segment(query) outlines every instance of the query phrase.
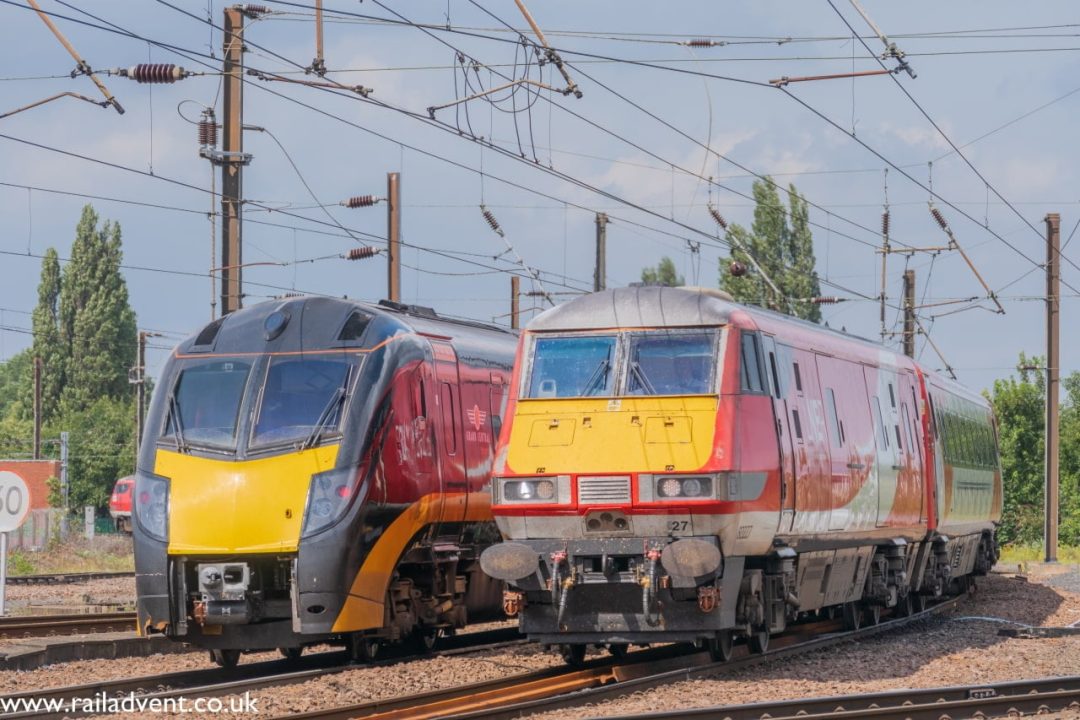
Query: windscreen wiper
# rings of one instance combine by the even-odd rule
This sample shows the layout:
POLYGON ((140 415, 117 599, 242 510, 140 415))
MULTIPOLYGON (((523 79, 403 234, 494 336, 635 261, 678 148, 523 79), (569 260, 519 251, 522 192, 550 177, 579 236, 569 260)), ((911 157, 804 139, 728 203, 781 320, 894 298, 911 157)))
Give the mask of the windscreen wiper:
POLYGON ((341 386, 337 388, 320 414, 307 439, 300 445, 299 449, 304 450, 314 446, 319 440, 325 427, 335 410, 339 408, 346 398, 347 393, 346 389, 352 374, 351 366, 348 370, 341 386))
POLYGON ((598 385, 598 381, 602 381, 606 379, 608 370, 610 367, 609 359, 603 358, 590 376, 585 386, 582 395, 586 396, 590 395, 594 387, 598 385))
POLYGON ((174 431, 174 435, 177 451, 183 453, 188 451, 188 447, 184 436, 182 418, 180 412, 180 407, 174 392, 168 395, 168 403, 174 431))
POLYGON ((655 395, 656 391, 642 369, 640 365, 637 361, 632 361, 630 365, 631 372, 642 388, 645 389, 647 394, 651 395, 655 395))

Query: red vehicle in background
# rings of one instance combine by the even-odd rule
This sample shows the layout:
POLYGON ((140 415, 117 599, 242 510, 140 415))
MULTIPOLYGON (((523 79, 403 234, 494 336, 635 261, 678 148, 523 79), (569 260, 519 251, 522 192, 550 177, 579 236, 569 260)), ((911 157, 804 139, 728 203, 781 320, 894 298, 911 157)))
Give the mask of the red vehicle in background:
POLYGON ((110 498, 109 508, 110 514, 114 521, 117 531, 130 534, 132 530, 131 519, 133 486, 135 480, 134 476, 127 476, 117 480, 110 498))

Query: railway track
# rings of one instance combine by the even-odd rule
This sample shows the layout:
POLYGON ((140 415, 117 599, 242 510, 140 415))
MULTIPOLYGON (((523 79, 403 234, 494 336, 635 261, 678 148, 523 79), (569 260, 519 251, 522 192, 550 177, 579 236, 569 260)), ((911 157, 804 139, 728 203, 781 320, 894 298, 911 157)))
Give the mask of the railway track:
MULTIPOLYGON (((78 698, 115 697, 133 694, 145 699, 187 697, 218 697, 271 687, 278 687, 300 683, 322 676, 352 669, 347 656, 342 650, 309 654, 295 661, 275 660, 241 665, 230 671, 211 668, 132 678, 88 683, 51 689, 26 691, 3 696, 1 704, 9 707, 21 699, 33 699, 43 703, 53 701, 69 701, 78 698)), ((442 639, 443 648, 423 656, 449 656, 470 653, 492 648, 524 643, 514 627, 459 635, 442 639)), ((36 711, 15 713, 0 713, 0 719, 70 717, 87 714, 69 711, 53 713, 36 711)), ((415 660, 419 656, 400 654, 372 663, 379 666, 415 660)))
POLYGON ((975 685, 903 690, 859 695, 835 696, 651 713, 638 715, 614 716, 610 720, 663 720, 678 718, 696 718, 707 720, 843 720, 850 718, 872 718, 884 720, 941 720, 945 718, 1011 716, 1045 713, 1080 708, 1080 675, 975 685))
POLYGON ((132 612, 103 612, 101 613, 84 613, 68 614, 0 617, 0 639, 11 639, 121 631, 134 631, 136 622, 136 614, 132 612))
POLYGON ((744 668, 755 664, 894 630, 937 613, 957 603, 966 596, 960 594, 921 612, 851 631, 842 631, 840 621, 822 621, 800 626, 772 639, 770 650, 763 654, 751 654, 745 645, 737 646, 735 656, 727 662, 713 662, 707 652, 679 652, 672 647, 633 652, 620 662, 609 659, 595 661, 580 669, 554 668, 408 697, 393 698, 290 715, 305 720, 349 720, 356 717, 374 720, 442 718, 517 718, 543 712, 595 703, 647 689, 714 673, 744 668))
POLYGON ((67 573, 13 576, 7 577, 7 583, 11 585, 50 585, 83 582, 101 579, 111 579, 133 577, 135 572, 87 572, 83 573, 67 573))

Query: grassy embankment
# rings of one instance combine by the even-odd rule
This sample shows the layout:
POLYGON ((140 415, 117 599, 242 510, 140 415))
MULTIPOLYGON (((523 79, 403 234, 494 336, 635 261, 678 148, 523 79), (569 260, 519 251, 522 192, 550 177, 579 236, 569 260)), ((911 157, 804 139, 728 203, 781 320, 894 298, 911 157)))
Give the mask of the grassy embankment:
POLYGON ((61 573, 134 571, 131 537, 127 536, 109 535, 97 537, 91 542, 80 536, 69 538, 66 542, 57 543, 45 550, 35 552, 20 550, 14 550, 8 553, 8 571, 10 576, 61 573))

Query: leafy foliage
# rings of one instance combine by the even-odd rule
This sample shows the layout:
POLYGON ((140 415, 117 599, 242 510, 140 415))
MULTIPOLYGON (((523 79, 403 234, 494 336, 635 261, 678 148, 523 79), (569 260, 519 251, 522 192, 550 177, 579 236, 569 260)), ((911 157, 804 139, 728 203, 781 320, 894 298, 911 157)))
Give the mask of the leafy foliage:
POLYGON ((684 277, 678 274, 673 260, 669 257, 665 256, 660 261, 656 267, 647 267, 642 270, 641 275, 641 281, 648 285, 659 285, 671 287, 677 287, 685 284, 684 277))
MULTIPOLYGON (((1042 367, 1046 362, 1040 357, 1030 357, 1020 353, 1018 375, 995 381, 992 391, 986 395, 992 403, 997 417, 1004 489, 1004 503, 1000 537, 1003 544, 1038 545, 1043 540, 1045 464, 1045 377, 1041 371, 1029 369, 1042 367)), ((1060 515, 1059 538, 1062 544, 1075 546, 1080 544, 1080 379, 1080 373, 1074 372, 1061 382, 1066 392, 1060 415, 1060 515)))
POLYGON ((134 358, 137 335, 135 317, 120 268, 122 258, 120 224, 101 221, 89 204, 82 211, 71 253, 71 261, 61 270, 58 253, 50 247, 43 260, 37 305, 33 313, 33 346, 0 367, 0 456, 28 457, 31 449, 33 406, 33 357, 41 357, 43 436, 53 441, 43 445, 44 456, 55 459, 60 455, 56 440, 63 431, 69 432, 69 459, 70 507, 105 506, 115 479, 131 472, 134 466, 134 394, 126 373, 134 358))
POLYGON ((734 223, 728 227, 728 239, 732 247, 732 256, 720 260, 720 286, 740 302, 759 305, 815 322, 821 322, 820 306, 804 301, 820 295, 820 284, 815 268, 816 263, 806 201, 791 184, 787 192, 789 203, 787 207, 781 202, 777 185, 769 178, 753 182, 753 196, 755 200, 754 220, 750 230, 734 223), (747 269, 746 275, 738 276, 728 270, 735 261, 747 269), (755 267, 751 257, 775 286, 775 291, 755 267))

